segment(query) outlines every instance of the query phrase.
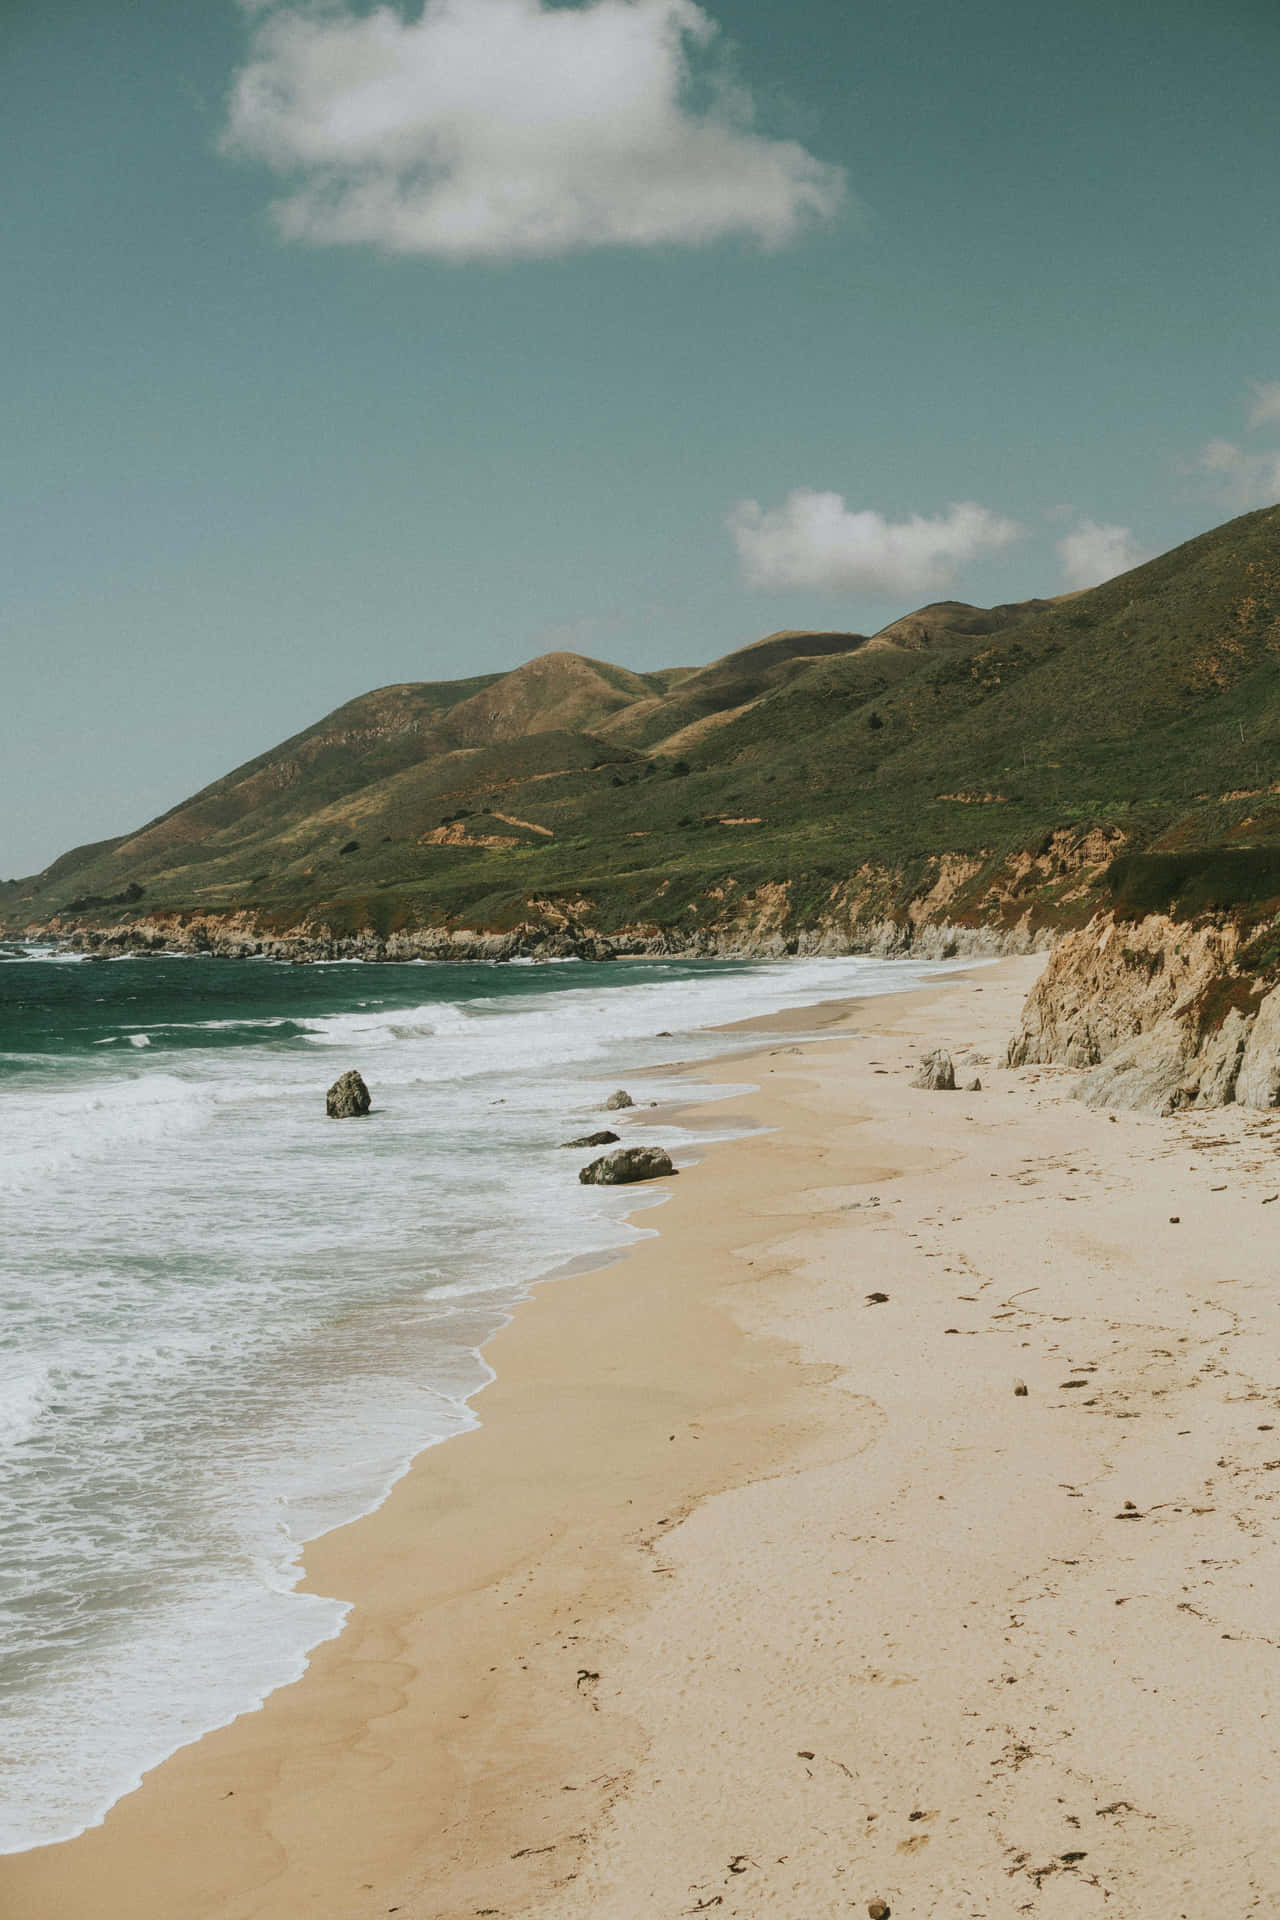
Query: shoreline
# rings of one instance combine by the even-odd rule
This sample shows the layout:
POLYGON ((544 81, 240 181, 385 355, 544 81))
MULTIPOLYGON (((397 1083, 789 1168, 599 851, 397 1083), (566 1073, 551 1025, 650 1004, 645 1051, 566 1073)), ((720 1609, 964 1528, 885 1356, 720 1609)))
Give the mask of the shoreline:
MULTIPOLYGON (((1057 1375, 1108 1367, 1094 1324, 1089 1352, 1058 1359, 1055 1313, 1028 1319, 1008 1270, 1063 1294, 1061 1324, 1093 1314, 1099 1261, 1113 1294, 1158 1291, 1170 1352, 1205 1333, 1149 1254, 1176 1139, 1199 1130, 1192 1154, 1234 1187, 1160 1259, 1221 1266, 1223 1217, 1265 1199, 1264 1117, 1219 1113, 1116 1123, 1062 1098, 1072 1075, 980 1068, 987 1091, 939 1097, 906 1089, 906 1049, 1006 1033, 1038 961, 1018 960, 831 1012, 840 1043, 789 1050, 787 1032, 814 1028, 816 1007, 756 1021, 760 1048, 679 1069, 729 1081, 758 1065, 749 1118, 772 1129, 709 1145, 674 1185, 656 1233, 609 1266, 537 1286, 487 1346, 482 1424, 422 1454, 376 1512, 307 1546, 305 1588, 352 1599, 347 1627, 315 1650, 303 1679, 161 1765, 97 1827, 71 1842, 0 1858, 0 1905, 17 1920, 354 1920, 394 1910, 418 1920, 482 1912, 562 1920, 684 1910, 817 1917, 886 1896, 900 1912, 1093 1914, 1128 1875, 1145 1873, 1148 1902, 1112 1912, 1177 1913, 1156 1899, 1252 1901, 1280 1878, 1262 1811, 1271 1744, 1255 1723, 1279 1676, 1261 1621, 1227 1637, 1249 1643, 1250 1670, 1175 1688, 1191 1751, 1154 1766, 1160 1708, 1128 1738, 1101 1690, 1063 1661, 1067 1639, 1096 1624, 1079 1594, 1028 1663, 1009 1648, 1044 1597, 1019 1590, 1061 1528, 1066 1566, 1091 1568, 1109 1609, 1170 1578, 1158 1527, 1110 1527, 1123 1498, 1098 1471, 1091 1428, 1126 1418, 1134 1512, 1144 1520, 1170 1503, 1153 1499, 1186 1382, 1143 1386, 1151 1354, 1098 1396, 1058 1392, 1057 1375), (1085 1807, 1078 1762, 1069 1810, 1054 1742, 1010 1733, 969 1780, 965 1753, 1048 1684, 1050 1726, 1093 1752, 1098 1728, 1112 1741, 1111 1807, 1085 1807), (1210 1841, 1200 1723, 1229 1698, 1244 1713, 1211 1817, 1230 1821, 1234 1864, 1210 1841), (1134 1266, 1111 1215, 1126 1178, 1134 1266), (1109 1558, 1079 1538, 1086 1518, 1107 1534, 1109 1558), (1248 1806, 1245 1762, 1263 1783, 1248 1806)), ((1244 1252, 1233 1220, 1232 1271, 1265 1317, 1266 1248, 1244 1252)), ((1248 1387, 1263 1448, 1280 1395, 1257 1379, 1248 1387)), ((1244 1608, 1254 1581, 1218 1571, 1214 1604, 1244 1608)), ((1273 1527, 1247 1567, 1264 1592, 1273 1527)), ((1186 1616, 1170 1601, 1178 1632, 1208 1610, 1197 1588, 1186 1616)))
MULTIPOLYGON (((424 985, 420 970, 395 969, 402 976, 381 994, 392 1009, 406 1000, 416 1009, 432 996, 452 1001, 459 986, 482 994, 515 993, 514 1000, 493 1005, 540 1009, 585 1005, 591 1017, 590 1045, 579 1048, 576 1028, 568 1035, 570 1051, 584 1051, 587 1060, 564 1073, 551 1069, 554 1086, 523 1082, 531 1114, 495 1130, 500 1157, 494 1162, 493 1227, 480 1235, 485 1258, 462 1270, 423 1218, 441 1225, 468 1214, 465 1191, 456 1209, 451 1203, 452 1166, 442 1168, 449 1186, 433 1176, 425 1210, 416 1200, 397 1205, 397 1193, 414 1175, 414 1161, 381 1161, 391 1189, 374 1241, 354 1250, 365 1254, 360 1283, 343 1288, 353 1319, 344 1312, 329 1343, 334 1360, 329 1372, 341 1379, 348 1367, 343 1350, 365 1340, 362 1308, 369 1292, 381 1298, 381 1270, 413 1272, 424 1261, 437 1264, 455 1284, 444 1291, 463 1294, 459 1303, 442 1307, 442 1355, 437 1366, 431 1318, 417 1330, 422 1358, 403 1353, 398 1378, 443 1388, 443 1397, 431 1392, 415 1407, 412 1384, 392 1410, 365 1392, 370 1411, 349 1447, 321 1432, 316 1454, 330 1471, 310 1470, 301 1489, 309 1501, 287 1536, 272 1527, 267 1462, 261 1475, 265 1491, 255 1540, 270 1567, 269 1588, 287 1590, 298 1577, 299 1533, 310 1539, 380 1507, 394 1481, 436 1440, 468 1427, 478 1418, 478 1402, 466 1402, 489 1379, 489 1367, 478 1351, 533 1284, 559 1275, 567 1264, 582 1272, 607 1264, 611 1249, 656 1231, 647 1204, 662 1197, 661 1190, 633 1188, 630 1194, 599 1194, 577 1187, 572 1156, 544 1149, 599 1121, 586 1115, 616 1082, 612 1074, 644 1065, 657 1069, 640 1100, 657 1099, 663 1110, 620 1117, 638 1123, 628 1138, 678 1139, 680 1161, 694 1143, 668 1099, 673 1092, 685 1103, 694 1081, 686 1070, 664 1084, 660 1062, 715 1053, 744 1052, 752 1041, 749 1033, 696 1032, 702 1022, 758 1011, 780 996, 803 1000, 853 993, 888 974, 891 984, 911 985, 922 970, 857 962, 809 965, 801 969, 731 969, 727 981, 709 969, 646 969, 640 980, 673 977, 678 1003, 662 992, 660 1009, 645 1005, 655 997, 642 991, 618 996, 618 985, 626 985, 619 968, 610 970, 609 985, 585 978, 580 967, 550 969, 536 983, 510 973, 502 983, 475 985, 473 969, 447 973, 444 984, 424 985), (589 1062, 601 1037, 612 1044, 613 1063, 606 1081, 596 1085, 589 1062), (570 984, 581 990, 564 1001, 522 991, 570 984), (502 1168, 506 1147, 517 1148, 516 1185, 502 1168), (651 1029, 663 1024, 681 1029, 676 1037, 654 1039, 651 1029), (371 1447, 365 1436, 371 1428, 388 1439, 371 1447), (622 1225, 623 1210, 631 1211, 632 1226, 622 1225), (656 1136, 648 1122, 662 1120, 656 1136)), ((81 1684, 59 1702, 52 1687, 20 1705, 11 1754, 16 1779, 1 1822, 0 1855, 63 1843, 100 1822, 113 1805, 137 1790, 140 1779, 173 1753, 259 1707, 268 1695, 302 1676, 311 1649, 340 1630, 346 1596, 330 1605, 306 1596, 277 1598, 253 1580, 253 1565, 243 1560, 239 1587, 249 1610, 238 1599, 234 1565, 228 1594, 202 1608, 184 1625, 181 1608, 147 1624, 151 1601, 145 1583, 138 1589, 141 1612, 120 1620, 115 1643, 106 1641, 101 1670, 85 1666, 81 1684), (102 1705, 115 1694, 128 1708, 117 1731, 110 1709, 102 1705), (72 1725, 67 1727, 68 1697, 74 1703, 72 1725), (29 1771, 25 1759, 29 1747, 34 1757, 29 1771)), ((209 1013, 239 1012, 242 992, 257 1011, 296 996, 296 988, 239 983, 260 970, 243 964, 218 998, 234 1005, 211 1004, 209 1013)), ((465 1089, 448 1106, 455 1117, 461 1104, 471 1111, 459 1117, 464 1136, 488 1142, 491 1128, 484 1110, 491 1093, 512 1097, 512 1085, 501 1084, 477 1095, 465 1089)), ((323 1129, 320 1151, 338 1167, 352 1159, 362 1163, 372 1138, 366 1130, 323 1129)), ((346 1008, 356 997, 349 986, 324 988, 320 973, 311 977, 321 1015, 346 1008)), ((70 1466, 62 1475, 65 1494, 49 1517, 55 1540, 59 1513, 82 1492, 83 1476, 70 1466)), ((182 969, 170 966, 155 998, 155 1020, 172 1019, 168 1001, 185 988, 170 984, 182 969)), ((95 1202, 82 1201, 78 1215, 85 1229, 93 1231, 101 1208, 108 1220, 116 1196, 102 1193, 95 1202)), ((397 1083, 413 1066, 404 1067, 401 1043, 373 1061, 397 1083)), ((39 1549, 39 1522, 28 1517, 29 1503, 16 1488, 15 1499, 33 1557, 39 1549)), ((213 1492, 241 1512, 236 1485, 221 1473, 213 1492)), ((202 1094, 208 1077, 202 1057, 180 1064, 185 1078, 199 1081, 202 1094)), ((271 1165, 279 1123, 274 1117, 262 1132, 266 1165, 271 1165)), ((40 1256, 38 1239, 32 1250, 37 1269, 30 1295, 39 1332, 40 1256)), ((394 1089, 383 1087, 381 1121, 397 1125, 394 1089)), ((500 1029, 492 1024, 480 1029, 482 1069, 500 1029)), ((85 1563, 80 1583, 90 1591, 109 1570, 85 1563)), ((541 1013, 541 1025, 551 1027, 552 1039, 540 1047, 543 1055, 566 1038, 555 1034, 557 1016, 541 1013)), ((305 1427, 312 1390, 305 1386, 297 1398, 298 1423, 305 1427)), ((720 1137, 719 1117, 708 1114, 706 1126, 693 1125, 697 1136, 720 1137)), ((203 1527, 202 1498, 187 1504, 193 1532, 203 1527)), ((233 1055, 215 1056, 209 1072, 217 1083, 219 1060, 224 1081, 233 1055)), ((82 973, 72 991, 92 998, 107 989, 86 984, 82 973)), ((332 1197, 319 1190, 312 1195, 318 1222, 332 1197)), ((142 1091, 154 1057, 138 1056, 142 1091)), ((106 1055, 85 1051, 85 1061, 94 1068, 106 1066, 106 1055)), ((516 1038, 521 1059, 529 1044, 526 1020, 516 1038)), ((203 1187, 216 1195, 223 1187, 217 1176, 204 1175, 203 1187)), ((227 1435, 234 1462, 242 1429, 233 1428, 227 1435)), ((128 1211, 144 1218, 148 1211, 143 1193, 128 1211)), ((116 987, 117 999, 142 993, 139 985, 116 987)), ((50 1628, 57 1627, 57 1592, 46 1617, 50 1628)), ((255 1074, 274 1064, 255 1052, 255 1074)), ((707 1085, 701 1088, 709 1100, 729 1089, 707 1085)), ((334 1239, 344 1239, 342 1218, 332 1221, 334 1239)), ((441 1126, 437 1112, 426 1137, 433 1141, 441 1126)), ((122 1073, 134 1074, 132 1053, 127 1054, 122 1073)), ((52 978, 53 969, 38 969, 33 978, 52 978)), ((281 1199, 287 1205, 297 1194, 281 1188, 281 1199)), ((247 1473, 249 1503, 258 1490, 247 1473)), ((129 1447, 117 1455, 128 1472, 129 1447)), ((409 1128, 413 1132, 413 1095, 409 1096, 409 1128)), ((234 1065, 233 1078, 243 1079, 243 1065, 234 1065)), ((184 1221, 173 1221, 180 1243, 184 1221)), ((294 1175, 286 1171, 284 1180, 294 1189, 294 1175)), ((290 1385, 287 1354, 283 1386, 290 1385)), ((191 1541, 198 1565, 199 1537, 191 1541)), ((215 1564, 210 1579, 227 1572, 215 1564)), ((149 1328, 144 1317, 141 1328, 144 1342, 149 1328)), ((380 1329, 375 1303, 374 1337, 380 1329)), ((109 1018, 100 1031, 114 1030, 109 1018)), ((152 1036, 163 1044, 167 1033, 152 1036)), ((21 1625, 16 1640, 26 1637, 21 1625)))
MULTIPOLYGON (((126 1789, 93 1824, 70 1837, 0 1855, 0 1913, 9 1871, 31 1861, 60 1859, 113 1826, 120 1808, 130 1808, 159 1779, 239 1726, 253 1725, 274 1700, 306 1683, 318 1659, 346 1638, 359 1601, 350 1597, 353 1582, 340 1564, 329 1584, 316 1579, 313 1567, 327 1546, 378 1520, 403 1484, 446 1444, 461 1442, 485 1424, 478 1402, 488 1402, 498 1377, 492 1355, 496 1344, 547 1287, 589 1282, 627 1264, 661 1243, 664 1228, 655 1224, 659 1213, 666 1220, 677 1183, 660 1181, 633 1189, 634 1208, 624 1216, 629 1224, 641 1227, 647 1236, 629 1245, 583 1253, 526 1281, 525 1290, 475 1356, 490 1375, 469 1396, 466 1404, 478 1423, 418 1451, 371 1507, 305 1544, 299 1552, 303 1573, 297 1592, 330 1594, 347 1609, 342 1626, 300 1653, 301 1671, 222 1724, 213 1726, 145 1768, 138 1783, 126 1789)), ((700 1053, 654 1067, 639 1067, 631 1074, 637 1087, 653 1075, 698 1081, 700 1090, 664 1102, 658 1114, 639 1106, 635 1115, 651 1125, 668 1118, 684 1126, 691 1117, 711 1127, 730 1109, 753 1096, 730 1093, 707 1098, 706 1087, 719 1083, 737 1086, 743 1069, 761 1059, 761 1046, 771 1037, 807 1036, 814 1045, 823 1029, 842 1026, 860 1010, 950 986, 947 978, 918 987, 867 996, 838 996, 717 1024, 707 1032, 737 1034, 742 1044, 708 1057, 700 1053)), ((737 1117, 743 1131, 728 1139, 698 1144, 695 1164, 767 1128, 745 1113, 737 1117)))

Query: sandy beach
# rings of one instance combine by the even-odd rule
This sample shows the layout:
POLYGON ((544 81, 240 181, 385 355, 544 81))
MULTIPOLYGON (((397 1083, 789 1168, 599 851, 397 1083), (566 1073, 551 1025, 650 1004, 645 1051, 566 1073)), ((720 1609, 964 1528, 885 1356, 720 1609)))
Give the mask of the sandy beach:
POLYGON ((1274 1810, 1280 1695, 1280 1308, 1275 1282, 1280 1118, 1231 1108, 1164 1119, 1093 1112, 1071 1099, 1072 1073, 998 1066, 1039 959, 976 968, 940 987, 773 1020, 754 1052, 696 1072, 759 1090, 709 1111, 756 1129, 705 1151, 643 1222, 658 1232, 618 1264, 541 1285, 486 1350, 497 1377, 479 1401, 480 1427, 423 1455, 380 1510, 307 1550, 307 1586, 354 1602, 347 1630, 265 1706, 173 1757, 78 1841, 0 1859, 3 1920, 589 1920, 694 1914, 822 1920, 883 1902, 895 1918, 1190 1920, 1280 1911, 1280 1826, 1274 1810), (913 1061, 941 1043, 983 1090, 938 1094, 911 1087, 913 1061))

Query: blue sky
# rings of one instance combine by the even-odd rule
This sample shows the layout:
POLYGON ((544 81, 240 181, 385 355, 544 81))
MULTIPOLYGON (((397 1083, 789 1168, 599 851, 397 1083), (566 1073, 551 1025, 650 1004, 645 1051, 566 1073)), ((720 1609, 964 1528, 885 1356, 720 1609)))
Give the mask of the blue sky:
POLYGON ((1271 0, 954 1, 684 0, 433 0, 394 7, 11 1, 0 17, 4 355, 0 356, 3 712, 0 875, 35 870, 71 844, 123 831, 358 692, 383 683, 496 670, 560 645, 642 668, 702 661, 784 625, 873 630, 929 598, 1013 599, 1088 582, 1280 494, 1279 13, 1271 0))

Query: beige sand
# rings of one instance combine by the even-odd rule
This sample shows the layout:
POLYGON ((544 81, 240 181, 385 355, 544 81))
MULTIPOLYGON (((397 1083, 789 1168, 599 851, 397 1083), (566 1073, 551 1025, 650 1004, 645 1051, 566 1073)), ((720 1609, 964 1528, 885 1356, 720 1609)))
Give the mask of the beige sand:
POLYGON ((267 1706, 174 1758, 82 1840, 0 1861, 3 1920, 462 1920, 613 1920, 698 1913, 822 1920, 886 1901, 895 1915, 1179 1920, 1280 1912, 1280 1831, 1275 1792, 1280 1656, 1280 1321, 1277 1121, 1230 1110, 1171 1121, 1092 1113, 1068 1099, 1072 1075, 981 1066, 982 1094, 912 1090, 905 1066, 934 1040, 998 1057, 1036 963, 1008 961, 949 988, 853 1008, 835 1040, 793 1052, 787 1036, 717 1073, 761 1086, 738 1107, 778 1131, 710 1149, 647 1222, 661 1233, 617 1267, 543 1286, 494 1343, 480 1429, 424 1456, 378 1514, 321 1542, 307 1555, 311 1585, 356 1601, 350 1628, 267 1706))

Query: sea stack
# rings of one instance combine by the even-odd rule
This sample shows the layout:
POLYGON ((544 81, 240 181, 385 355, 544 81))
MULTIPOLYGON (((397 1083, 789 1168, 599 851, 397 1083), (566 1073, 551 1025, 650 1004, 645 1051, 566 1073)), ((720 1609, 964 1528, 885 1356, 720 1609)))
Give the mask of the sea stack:
POLYGON ((360 1073, 355 1070, 348 1070, 342 1074, 329 1090, 326 1097, 326 1114, 331 1118, 362 1117, 370 1111, 371 1103, 369 1091, 360 1073))

